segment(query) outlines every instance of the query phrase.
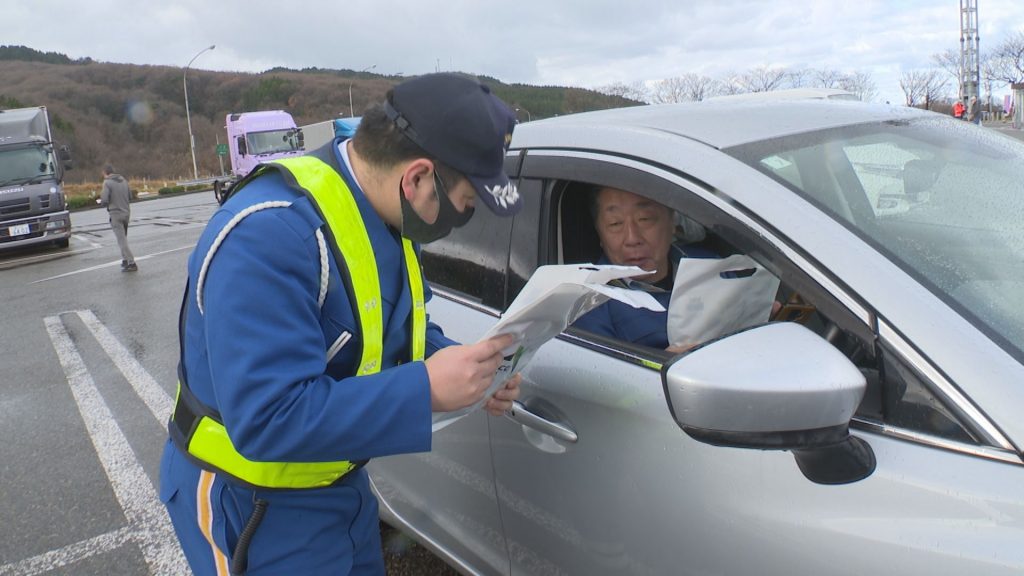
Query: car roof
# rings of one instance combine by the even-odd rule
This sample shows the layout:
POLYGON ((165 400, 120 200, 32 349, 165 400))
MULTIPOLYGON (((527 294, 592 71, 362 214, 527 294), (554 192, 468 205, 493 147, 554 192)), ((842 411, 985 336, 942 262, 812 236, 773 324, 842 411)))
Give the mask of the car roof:
POLYGON ((860 99, 853 93, 845 90, 833 88, 793 88, 790 89, 756 92, 718 96, 706 99, 710 101, 731 100, 731 101, 748 100, 813 99, 833 99, 859 101, 860 99))
POLYGON ((642 133, 670 134, 700 142, 719 149, 790 135, 850 125, 909 119, 931 114, 909 107, 825 99, 769 99, 733 100, 723 99, 685 103, 637 106, 568 115, 524 123, 516 127, 511 147, 515 149, 541 147, 564 147, 603 148, 602 143, 593 128, 601 128, 608 138, 637 138, 642 133), (574 135, 583 130, 587 132, 585 140, 574 135))

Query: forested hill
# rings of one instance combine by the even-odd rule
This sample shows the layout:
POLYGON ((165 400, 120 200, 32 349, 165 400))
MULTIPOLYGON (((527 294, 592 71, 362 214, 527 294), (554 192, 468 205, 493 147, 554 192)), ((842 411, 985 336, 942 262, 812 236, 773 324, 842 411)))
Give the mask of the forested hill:
MULTIPOLYGON (((18 46, 0 46, 0 109, 45 105, 49 110, 57 142, 70 145, 76 168, 67 175, 70 182, 95 181, 104 163, 112 163, 118 171, 133 178, 186 179, 193 175, 185 110, 182 68, 96 62, 89 58, 73 60, 64 55, 18 46)), ((188 99, 200 176, 218 174, 221 168, 215 153, 216 144, 226 142, 225 115, 235 112, 280 109, 290 112, 300 125, 349 115, 349 88, 356 116, 368 105, 382 100, 387 90, 403 78, 342 70, 310 69, 300 70, 274 69, 261 73, 214 72, 190 68, 188 72, 188 99)), ((506 84, 492 78, 480 77, 496 94, 519 111, 520 121, 582 111, 634 105, 638 102, 579 88, 506 84)))

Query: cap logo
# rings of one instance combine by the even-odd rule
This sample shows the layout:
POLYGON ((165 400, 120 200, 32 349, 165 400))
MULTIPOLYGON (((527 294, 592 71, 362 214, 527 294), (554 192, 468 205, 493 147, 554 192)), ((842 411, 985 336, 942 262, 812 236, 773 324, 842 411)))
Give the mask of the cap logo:
POLYGON ((502 186, 496 185, 483 187, 494 199, 496 204, 500 206, 504 209, 514 206, 518 203, 519 197, 516 185, 511 181, 502 186))

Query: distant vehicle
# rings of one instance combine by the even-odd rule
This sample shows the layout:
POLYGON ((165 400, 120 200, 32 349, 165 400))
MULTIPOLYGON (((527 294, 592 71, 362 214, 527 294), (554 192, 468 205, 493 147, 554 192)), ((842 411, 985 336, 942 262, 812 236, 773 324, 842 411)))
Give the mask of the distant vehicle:
POLYGON ((790 89, 756 92, 719 96, 706 99, 706 101, 735 101, 768 100, 815 99, 860 101, 859 97, 855 94, 846 90, 829 88, 795 88, 790 89))
POLYGON ((281 110, 235 113, 226 115, 226 127, 231 168, 231 177, 226 180, 215 180, 213 184, 215 195, 220 202, 229 195, 231 188, 254 168, 259 163, 277 159, 298 156, 305 152, 303 133, 296 125, 291 115, 281 110))
POLYGON ((315 123, 300 127, 302 131, 305 143, 306 150, 314 150, 322 146, 337 137, 346 138, 353 137, 362 117, 355 117, 353 118, 342 118, 315 123))
POLYGON ((64 171, 72 168, 71 154, 67 145, 55 149, 46 107, 0 110, 0 250, 51 242, 61 247, 69 246, 71 223, 62 186, 64 171))
POLYGON ((429 315, 454 340, 474 343, 496 323, 539 265, 592 263, 602 254, 589 207, 593 185, 628 190, 673 208, 707 230, 697 245, 722 256, 744 253, 779 278, 783 308, 766 324, 725 335, 678 355, 571 327, 538 350, 524 370, 519 401, 500 419, 478 410, 432 435, 431 452, 376 458, 367 464, 384 521, 417 539, 464 574, 497 575, 929 575, 1021 576, 1024 569, 1024 144, 987 128, 907 107, 814 98, 651 105, 561 116, 517 125, 504 164, 525 202, 516 217, 503 219, 482 208, 450 237, 422 246, 422 265, 433 292, 429 315))

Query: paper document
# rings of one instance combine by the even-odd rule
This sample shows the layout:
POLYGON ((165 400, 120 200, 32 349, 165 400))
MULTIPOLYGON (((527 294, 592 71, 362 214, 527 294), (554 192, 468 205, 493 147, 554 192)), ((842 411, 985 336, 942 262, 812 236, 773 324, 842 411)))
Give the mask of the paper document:
POLYGON ((615 299, 636 307, 659 311, 666 310, 651 295, 643 291, 620 288, 604 285, 611 280, 650 274, 638 267, 608 265, 575 264, 542 266, 538 268, 498 322, 481 339, 503 334, 514 334, 517 338, 516 343, 503 351, 504 359, 482 400, 474 405, 457 411, 433 413, 433 431, 437 431, 465 415, 481 407, 506 380, 525 366, 540 346, 563 331, 582 315, 610 299, 615 299))
POLYGON ((682 258, 679 262, 669 305, 667 331, 670 345, 677 346, 700 344, 727 334, 768 321, 780 280, 747 255, 733 255, 722 259, 704 258, 682 258))

